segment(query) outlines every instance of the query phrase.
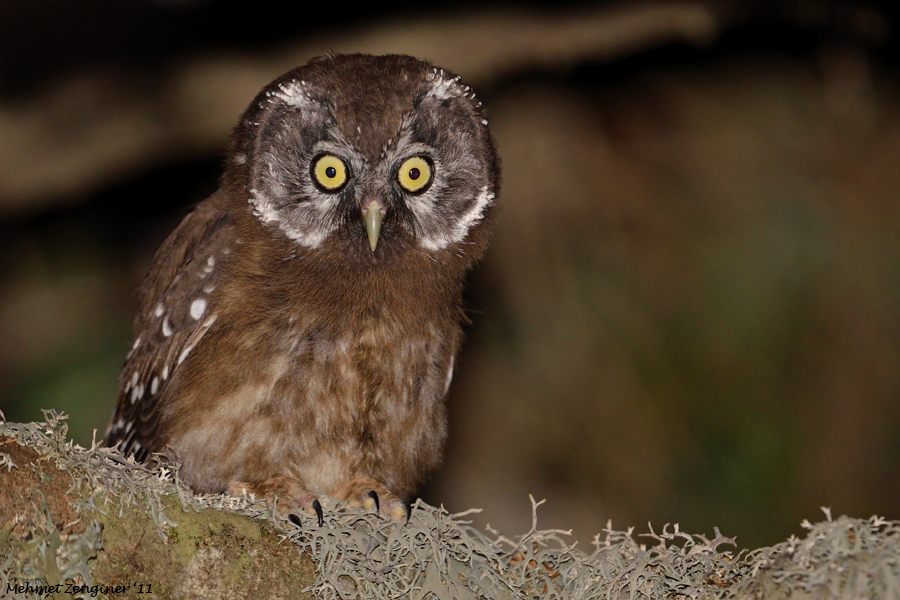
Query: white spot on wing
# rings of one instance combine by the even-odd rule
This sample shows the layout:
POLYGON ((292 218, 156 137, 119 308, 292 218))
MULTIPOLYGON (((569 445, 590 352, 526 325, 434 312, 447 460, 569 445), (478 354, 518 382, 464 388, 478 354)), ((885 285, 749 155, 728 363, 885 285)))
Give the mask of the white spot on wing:
POLYGON ((190 316, 195 320, 199 320, 201 316, 202 316, 206 309, 207 303, 205 299, 200 298, 193 301, 190 307, 190 316))
POLYGON ((157 318, 158 317, 162 316, 165 310, 164 306, 161 302, 155 307, 154 314, 157 318))
POLYGON ((155 376, 154 376, 151 382, 151 386, 150 390, 151 394, 155 395, 157 393, 159 385, 159 378, 155 376))
POLYGON ((191 345, 187 347, 186 347, 179 356, 177 360, 177 365, 180 365, 186 358, 193 348, 195 346, 191 345))
POLYGON ((169 371, 169 366, 165 365, 162 372, 161 376, 163 381, 165 381, 168 379, 169 371))
POLYGON ((134 354, 140 346, 142 341, 142 337, 138 336, 135 340, 133 344, 133 345, 128 353, 127 358, 130 359, 134 354))

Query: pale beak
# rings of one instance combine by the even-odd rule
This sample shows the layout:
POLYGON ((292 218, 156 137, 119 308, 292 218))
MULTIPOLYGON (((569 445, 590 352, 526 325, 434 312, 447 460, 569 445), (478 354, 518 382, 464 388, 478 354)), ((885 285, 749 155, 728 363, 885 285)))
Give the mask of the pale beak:
POLYGON ((374 200, 364 210, 363 216, 371 250, 375 251, 380 233, 384 212, 382 208, 378 202, 374 200))

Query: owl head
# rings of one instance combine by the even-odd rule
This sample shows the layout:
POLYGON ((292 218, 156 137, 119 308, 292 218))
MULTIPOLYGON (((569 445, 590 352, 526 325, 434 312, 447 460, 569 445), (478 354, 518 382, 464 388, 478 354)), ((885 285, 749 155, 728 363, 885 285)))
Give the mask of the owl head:
POLYGON ((256 217, 298 246, 313 251, 329 248, 368 262, 386 261, 410 251, 446 252, 476 260, 486 247, 494 201, 498 190, 499 164, 481 104, 458 76, 407 56, 334 55, 315 59, 275 80, 262 91, 243 115, 232 139, 225 179, 244 194, 256 217))

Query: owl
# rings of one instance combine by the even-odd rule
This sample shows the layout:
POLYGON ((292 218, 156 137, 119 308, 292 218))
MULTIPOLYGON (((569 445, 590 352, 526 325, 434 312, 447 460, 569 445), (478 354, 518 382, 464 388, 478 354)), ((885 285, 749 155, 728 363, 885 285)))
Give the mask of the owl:
POLYGON ((117 407, 107 433, 107 442, 144 461, 153 453, 175 452, 181 463, 180 476, 199 493, 255 494, 289 516, 301 509, 321 519, 326 498, 365 506, 397 519, 410 516, 408 500, 440 463, 447 432, 445 402, 465 319, 462 303, 465 276, 488 247, 499 184, 499 162, 481 103, 457 75, 407 56, 332 55, 318 58, 277 78, 257 95, 233 132, 219 189, 189 213, 156 253, 142 289, 133 345, 122 370, 117 407))

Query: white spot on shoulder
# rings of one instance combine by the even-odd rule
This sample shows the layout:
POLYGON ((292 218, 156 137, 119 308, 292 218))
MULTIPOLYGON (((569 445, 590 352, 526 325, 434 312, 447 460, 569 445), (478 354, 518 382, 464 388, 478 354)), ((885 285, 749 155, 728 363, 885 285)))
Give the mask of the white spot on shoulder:
POLYGON ((193 301, 190 307, 190 315, 194 320, 198 320, 204 313, 206 309, 207 303, 205 299, 200 298, 193 301))
POLYGON ((164 337, 168 337, 172 335, 172 330, 171 326, 169 322, 168 315, 163 319, 162 328, 162 332, 164 337))
POLYGON ((160 303, 155 307, 154 314, 157 318, 158 317, 162 316, 165 310, 164 304, 160 303))
POLYGON ((242 165, 246 163, 247 158, 245 154, 241 153, 234 155, 234 163, 240 165, 242 165))

